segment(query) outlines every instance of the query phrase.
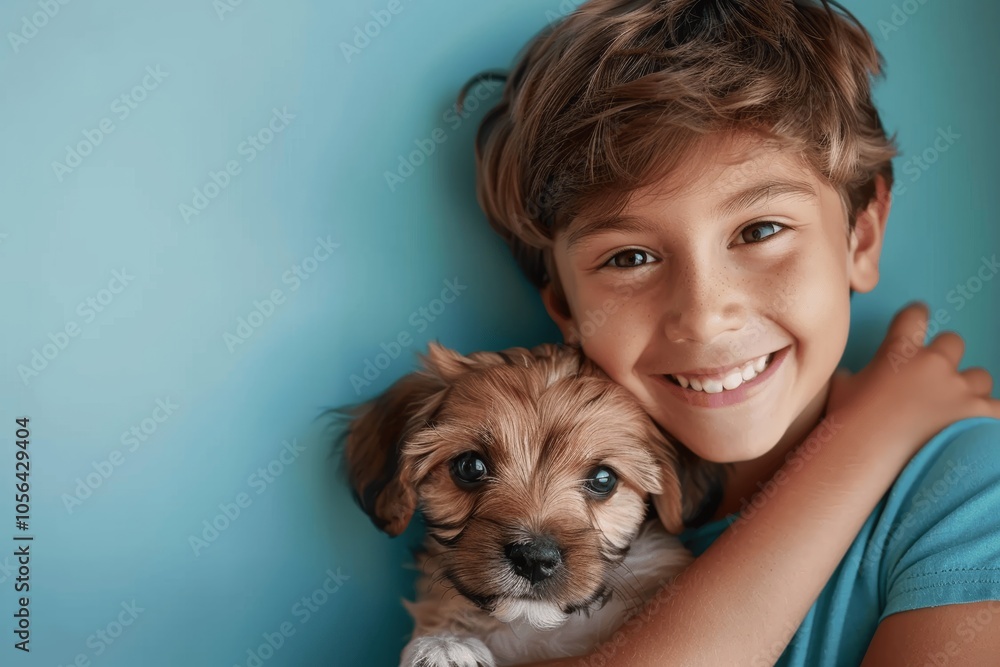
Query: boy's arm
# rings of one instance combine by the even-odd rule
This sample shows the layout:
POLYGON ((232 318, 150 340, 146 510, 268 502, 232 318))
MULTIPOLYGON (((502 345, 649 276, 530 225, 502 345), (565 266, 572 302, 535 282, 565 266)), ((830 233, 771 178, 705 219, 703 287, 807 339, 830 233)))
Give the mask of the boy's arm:
POLYGON ((985 601, 976 603, 950 605, 917 609, 889 616, 879 625, 862 663, 861 667, 890 667, 929 664, 960 666, 977 666, 994 664, 1000 654, 1000 601, 985 601))
MULTIPOLYGON (((757 512, 749 519, 740 519, 727 530, 670 585, 666 587, 598 651, 610 664, 712 666, 723 664, 771 665, 777 660, 879 500, 914 453, 944 425, 961 418, 980 415, 1000 417, 1000 403, 988 398, 992 382, 983 371, 956 371, 962 355, 961 340, 945 334, 898 365, 896 341, 926 327, 926 309, 910 307, 898 315, 876 361, 859 374, 860 388, 848 402, 838 407, 826 417, 833 435, 816 450, 798 450, 776 475, 771 497, 757 499, 757 512)), ((549 665, 590 665, 589 657, 543 663, 549 665)))
POLYGON ((879 542, 881 619, 862 664, 866 667, 893 667, 907 665, 983 665, 1000 663, 1000 556, 1000 457, 996 456, 1000 438, 1000 420, 972 420, 953 425, 935 439, 934 451, 918 453, 907 472, 898 480, 873 530, 873 535, 887 535, 879 542))

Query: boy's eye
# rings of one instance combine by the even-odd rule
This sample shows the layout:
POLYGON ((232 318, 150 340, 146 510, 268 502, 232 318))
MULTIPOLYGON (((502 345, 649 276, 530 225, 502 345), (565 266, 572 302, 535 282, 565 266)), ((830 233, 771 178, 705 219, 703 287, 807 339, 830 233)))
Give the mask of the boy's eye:
POLYGON ((747 244, 759 242, 777 234, 786 227, 775 222, 761 222, 752 224, 743 229, 740 234, 740 238, 742 242, 747 244))
POLYGON ((633 268, 650 263, 654 260, 651 254, 645 251, 637 249, 628 249, 618 253, 611 257, 605 265, 615 268, 633 268))

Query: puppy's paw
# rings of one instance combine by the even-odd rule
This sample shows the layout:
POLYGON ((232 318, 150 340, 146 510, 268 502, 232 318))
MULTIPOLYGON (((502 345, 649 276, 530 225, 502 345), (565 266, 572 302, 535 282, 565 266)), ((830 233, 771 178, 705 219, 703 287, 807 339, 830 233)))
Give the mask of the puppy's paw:
POLYGON ((495 667, 495 662, 491 652, 481 640, 471 637, 459 637, 451 635, 415 637, 404 649, 401 663, 402 667, 495 667))

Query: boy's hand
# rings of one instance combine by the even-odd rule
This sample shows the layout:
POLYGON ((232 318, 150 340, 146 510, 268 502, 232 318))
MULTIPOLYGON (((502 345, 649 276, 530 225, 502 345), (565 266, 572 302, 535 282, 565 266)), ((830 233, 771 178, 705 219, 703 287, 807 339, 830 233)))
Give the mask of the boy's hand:
POLYGON ((928 440, 948 425, 961 419, 982 416, 1000 418, 1000 401, 989 397, 993 384, 991 376, 982 367, 958 371, 964 351, 964 343, 958 335, 950 332, 939 335, 928 345, 924 345, 928 323, 928 310, 924 304, 912 304, 898 313, 891 324, 885 340, 868 366, 853 377, 840 372, 834 377, 828 402, 828 411, 859 410, 877 420, 881 425, 913 434, 913 454, 928 440))

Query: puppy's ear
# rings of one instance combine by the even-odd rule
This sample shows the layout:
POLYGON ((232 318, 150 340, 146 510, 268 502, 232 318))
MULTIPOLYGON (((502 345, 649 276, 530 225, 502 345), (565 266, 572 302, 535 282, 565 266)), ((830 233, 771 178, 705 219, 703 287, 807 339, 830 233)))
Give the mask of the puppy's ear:
POLYGON ((665 528, 672 534, 680 534, 685 528, 699 526, 711 519, 721 501, 725 469, 721 464, 705 461, 695 455, 661 431, 657 444, 660 450, 658 456, 661 462, 661 493, 654 495, 652 501, 665 528))
POLYGON ((652 502, 665 529, 670 533, 675 535, 679 534, 684 530, 683 503, 680 479, 678 477, 675 456, 671 456, 661 464, 661 492, 652 497, 652 502))
POLYGON ((431 341, 428 354, 421 359, 425 369, 400 378, 384 394, 354 410, 346 438, 345 457, 351 485, 358 503, 377 527, 393 537, 405 530, 415 512, 418 500, 412 472, 401 456, 406 441, 433 418, 452 380, 467 369, 463 356, 431 341))

